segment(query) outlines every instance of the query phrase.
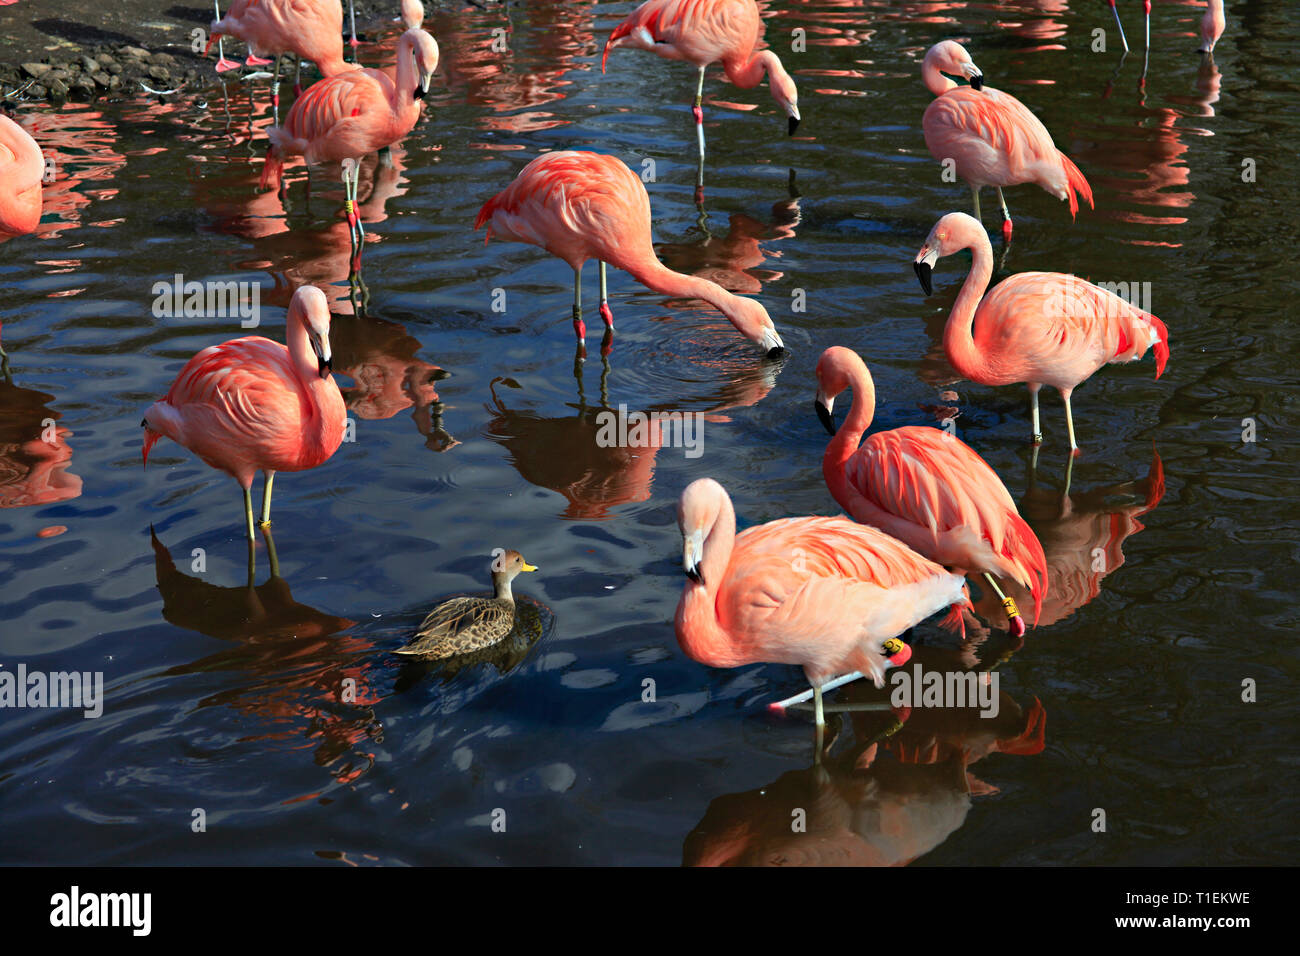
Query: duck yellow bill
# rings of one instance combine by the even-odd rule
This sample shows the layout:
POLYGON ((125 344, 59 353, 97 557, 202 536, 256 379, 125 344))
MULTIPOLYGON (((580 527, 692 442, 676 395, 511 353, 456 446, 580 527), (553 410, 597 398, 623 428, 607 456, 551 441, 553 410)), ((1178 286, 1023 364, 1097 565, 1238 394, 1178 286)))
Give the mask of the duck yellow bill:
POLYGON ((532 572, 538 570, 537 567, 526 563, 522 564, 522 571, 527 572, 532 572))

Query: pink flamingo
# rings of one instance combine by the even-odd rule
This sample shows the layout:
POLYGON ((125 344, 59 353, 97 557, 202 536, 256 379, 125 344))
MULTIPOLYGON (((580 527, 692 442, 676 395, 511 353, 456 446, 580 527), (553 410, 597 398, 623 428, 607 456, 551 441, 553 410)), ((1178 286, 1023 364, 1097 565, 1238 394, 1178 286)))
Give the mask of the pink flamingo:
POLYGON ((18 237, 35 231, 41 219, 42 203, 42 185, 45 169, 45 163, 40 147, 28 132, 7 116, 0 114, 0 179, 6 186, 0 193, 0 238, 18 237))
POLYGON ((529 163, 507 188, 484 204, 475 221, 475 230, 487 223, 489 239, 494 232, 502 238, 537 245, 564 260, 575 271, 573 326, 581 349, 586 331, 581 308, 581 270, 588 258, 600 261, 600 313, 607 328, 606 345, 614 326, 607 298, 606 263, 626 271, 648 288, 667 295, 700 299, 722 312, 742 335, 761 346, 769 358, 783 354, 784 346, 765 308, 756 301, 734 295, 709 280, 677 273, 664 266, 655 255, 651 238, 649 197, 641 180, 618 158, 584 151, 563 151, 543 154, 529 163))
MULTIPOLYGON (((324 78, 360 67, 343 60, 342 7, 334 0, 233 0, 225 16, 213 22, 205 54, 223 36, 233 36, 246 41, 250 50, 249 65, 263 65, 272 62, 262 56, 274 57, 275 67, 272 88, 272 108, 278 112, 281 61, 284 55, 292 54, 296 63, 294 93, 300 93, 301 60, 305 58, 315 63, 324 78)), ((237 64, 225 61, 231 69, 237 64)), ((224 71, 219 60, 218 72, 224 71)))
POLYGON ((962 45, 950 40, 933 45, 923 60, 922 75, 926 87, 937 97, 924 112, 922 123, 928 149, 939 162, 954 164, 956 173, 971 187, 975 219, 980 219, 979 189, 984 186, 995 187, 1003 216, 1003 236, 1009 242, 1012 232, 1012 220, 1001 189, 1008 186, 1034 182, 1056 198, 1069 201, 1072 219, 1080 208, 1076 192, 1092 207, 1092 189, 1075 164, 1055 147, 1050 135, 1039 119, 1014 96, 983 86, 983 76, 962 45), (970 87, 960 87, 942 73, 969 77, 970 87))
POLYGON ((857 521, 881 529, 930 560, 963 573, 982 572, 1002 602, 1014 637, 1024 636, 1025 625, 1014 600, 1004 594, 990 575, 997 574, 1021 583, 1033 594, 1036 625, 1047 585, 1047 565, 1041 543, 1019 513, 1004 484, 978 454, 949 431, 912 425, 875 433, 858 447, 874 416, 875 386, 867 366, 853 350, 834 346, 823 353, 816 368, 818 388, 815 404, 816 414, 833 437, 823 456, 823 475, 834 499, 857 521), (852 409, 837 432, 832 416, 835 397, 848 387, 853 393, 852 409))
POLYGON ((1167 328, 1159 318, 1134 307, 1115 294, 1072 275, 1041 272, 1018 273, 1002 281, 985 295, 993 268, 992 247, 981 225, 965 213, 948 213, 937 222, 915 258, 914 267, 926 295, 932 294, 931 271, 938 259, 969 248, 973 255, 972 267, 946 323, 943 344, 949 362, 965 378, 988 386, 1025 382, 1030 390, 1034 443, 1041 443, 1038 394, 1043 383, 1057 387, 1063 398, 1072 455, 1078 455, 1071 410, 1072 390, 1106 364, 1139 360, 1154 347, 1157 379, 1161 376, 1169 356, 1167 328))
POLYGON ((624 46, 650 51, 666 59, 688 61, 698 68, 698 83, 693 108, 701 166, 704 156, 702 94, 707 65, 721 61, 728 80, 742 89, 754 88, 767 75, 772 96, 788 117, 788 132, 792 136, 800 121, 796 86, 772 50, 756 50, 763 29, 758 7, 754 0, 646 0, 615 28, 605 46, 602 61, 603 73, 611 49, 624 46))
POLYGON ((254 540, 251 486, 257 470, 265 472, 261 527, 269 527, 273 477, 279 471, 301 471, 318 466, 334 454, 342 440, 346 422, 345 404, 332 375, 332 358, 329 337, 330 314, 324 293, 313 286, 301 286, 294 294, 287 314, 286 346, 259 336, 242 337, 200 350, 182 369, 165 397, 148 408, 141 424, 145 430, 142 456, 145 464, 152 446, 164 435, 191 450, 209 465, 234 477, 242 487, 249 543, 254 540))
POLYGON ((365 235, 357 209, 360 159, 368 153, 393 144, 409 133, 419 118, 423 98, 439 61, 439 48, 433 37, 418 27, 404 32, 398 41, 395 80, 379 69, 357 69, 318 81, 294 102, 282 124, 268 128, 269 147, 261 181, 262 188, 282 183, 283 161, 290 155, 303 155, 308 163, 341 162, 347 220, 355 242, 359 247, 365 235))
POLYGON ((736 517, 730 498, 719 483, 706 477, 692 482, 681 494, 677 515, 683 539, 683 567, 688 578, 675 615, 676 636, 685 653, 696 661, 712 667, 734 667, 763 662, 801 665, 811 686, 818 730, 824 726, 822 692, 834 676, 849 669, 870 677, 882 688, 885 668, 906 664, 912 649, 897 636, 949 604, 957 617, 965 605, 964 579, 921 556, 885 533, 838 516, 787 518, 752 527, 736 536, 736 517))
POLYGON ((1201 40, 1198 52, 1212 54, 1215 45, 1223 33, 1226 25, 1223 0, 1208 0, 1207 9, 1201 21, 1199 29, 1201 40))

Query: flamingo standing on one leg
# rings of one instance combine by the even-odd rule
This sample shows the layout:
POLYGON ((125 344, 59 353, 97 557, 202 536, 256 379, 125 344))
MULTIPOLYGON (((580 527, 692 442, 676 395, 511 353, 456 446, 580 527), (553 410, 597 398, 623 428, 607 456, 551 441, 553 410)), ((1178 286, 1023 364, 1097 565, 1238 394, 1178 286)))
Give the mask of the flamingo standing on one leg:
POLYGON ((40 147, 27 131, 7 116, 0 114, 0 181, 6 185, 0 192, 0 238, 15 237, 33 232, 40 222, 42 207, 42 185, 45 168, 45 163, 40 147))
POLYGON ((832 346, 823 353, 815 370, 819 386, 814 406, 819 418, 833 437, 823 457, 823 475, 834 499, 857 521, 881 529, 930 560, 963 573, 982 572, 1003 603, 1013 636, 1022 637, 1026 628, 1014 601, 1003 593, 990 575, 995 574, 1017 581, 1032 593, 1036 625, 1046 589, 1046 558, 1036 535, 1020 515, 1004 484, 977 453, 949 432, 931 427, 907 426, 872 434, 858 447, 874 416, 875 390, 869 370, 860 357, 850 349, 832 346), (835 397, 848 387, 853 393, 852 409, 837 432, 832 415, 835 397))
POLYGON ((1212 54, 1215 45, 1223 33, 1226 25, 1223 0, 1208 0, 1207 9, 1200 23, 1199 29, 1201 40, 1198 52, 1212 54))
POLYGON ((767 75, 772 96, 788 116, 788 132, 792 136, 801 120, 796 86, 773 50, 756 50, 762 31, 761 18, 755 0, 646 0, 615 28, 605 46, 602 61, 603 73, 611 49, 622 46, 651 51, 664 58, 690 62, 698 68, 698 82, 693 108, 698 144, 701 175, 704 157, 702 94, 705 72, 708 65, 720 61, 729 80, 742 89, 754 88, 767 75))
POLYGON ((641 179, 616 157, 581 151, 562 151, 543 154, 528 164, 510 186, 484 204, 476 219, 475 230, 487 223, 489 239, 494 232, 502 238, 537 245, 568 263, 575 275, 573 325, 581 350, 586 331, 581 308, 581 269, 588 258, 600 261, 600 313, 610 334, 613 329, 613 318, 607 302, 606 263, 623 270, 651 289, 670 296, 700 299, 722 312, 742 335, 761 346, 769 358, 781 355, 785 348, 765 308, 759 302, 732 294, 709 280, 677 273, 664 266, 655 255, 652 243, 649 198, 641 179))
POLYGON ((330 315, 325 294, 313 286, 302 286, 294 293, 287 315, 286 346, 259 336, 242 337, 201 350, 185 365, 165 396, 145 412, 143 455, 145 465, 152 446, 164 435, 198 455, 205 463, 234 477, 242 487, 249 542, 254 540, 251 486, 257 470, 265 473, 261 526, 269 527, 272 484, 275 472, 307 470, 331 458, 343 439, 347 409, 333 376, 329 337, 330 315))
POLYGON ((965 213, 948 213, 937 222, 915 258, 914 267, 926 295, 932 294, 931 270, 939 258, 970 248, 973 258, 971 270, 955 302, 945 328, 943 344, 949 362, 966 379, 990 386, 1025 382, 1030 390, 1034 443, 1041 442, 1038 393, 1044 383, 1058 388, 1064 401, 1071 452, 1078 455, 1071 410, 1072 390, 1106 364, 1139 360, 1154 347, 1157 379, 1161 376, 1169 356, 1167 328, 1158 317, 1134 307, 1115 294, 1072 275, 1041 272, 1018 273, 1002 281, 985 295, 993 268, 992 247, 981 225, 965 213))
POLYGON ((923 61, 922 74, 925 85, 937 97, 924 112, 922 124, 927 147, 938 161, 955 163, 955 172, 971 187, 975 218, 980 219, 979 189, 985 185, 996 188, 1003 216, 1003 236, 1009 242, 1012 232, 1012 220, 1001 189, 1008 186, 1034 182, 1059 199, 1069 201, 1072 219, 1080 208, 1076 192, 1093 207, 1091 186, 1075 164, 1057 149, 1042 122, 1016 98, 1006 93, 983 86, 983 76, 961 44, 948 40, 931 46, 923 61), (960 87, 942 73, 969 77, 970 87, 960 87))
POLYGON ((270 143, 261 181, 262 188, 281 183, 283 162, 290 155, 303 155, 308 163, 342 162, 347 220, 357 249, 365 238, 357 208, 360 159, 367 154, 398 141, 412 130, 419 117, 423 98, 439 59, 438 43, 426 32, 419 28, 406 31, 398 40, 394 80, 378 69, 355 69, 317 82, 295 101, 282 124, 268 129, 270 143))
POLYGON ((323 77, 327 77, 360 68, 343 60, 342 11, 336 0, 233 0, 224 16, 214 22, 205 53, 223 36, 234 36, 246 42, 253 57, 247 61, 251 64, 264 64, 272 62, 260 56, 274 57, 275 66, 272 91, 273 110, 278 118, 280 67, 284 54, 293 54, 296 66, 294 85, 295 94, 301 92, 300 77, 302 58, 315 62, 323 77))
POLYGON ((957 617, 967 604, 962 577, 949 572, 880 531, 841 517, 802 517, 777 520, 736 533, 735 511, 725 489, 711 478, 693 481, 681 494, 677 515, 683 539, 683 566, 688 579, 676 611, 675 628, 680 645, 690 658, 712 667, 734 667, 763 662, 801 665, 813 690, 817 728, 823 728, 822 690, 834 675, 854 669, 883 687, 885 668, 906 663, 912 650, 897 636, 948 605, 957 617))

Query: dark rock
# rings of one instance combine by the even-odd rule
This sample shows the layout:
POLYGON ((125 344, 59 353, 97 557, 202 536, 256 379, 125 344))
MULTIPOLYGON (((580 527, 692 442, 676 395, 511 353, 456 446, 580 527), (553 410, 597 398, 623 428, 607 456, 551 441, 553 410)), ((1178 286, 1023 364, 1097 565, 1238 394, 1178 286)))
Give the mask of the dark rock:
POLYGON ((133 59, 144 60, 148 60, 151 54, 145 49, 135 46, 124 46, 122 50, 123 55, 133 59))
POLYGON ((83 71, 92 74, 99 71, 100 65, 95 58, 87 55, 83 55, 79 58, 79 62, 83 71))
POLYGON ((110 74, 101 71, 92 74, 93 81, 99 86, 105 88, 110 88, 111 78, 110 74))
POLYGON ((149 59, 150 64, 159 65, 167 67, 173 67, 177 65, 176 59, 171 55, 164 53, 154 53, 149 59))
POLYGON ((108 73, 116 75, 122 73, 123 66, 115 60, 100 56, 99 60, 102 66, 108 73))
POLYGON ((67 85, 61 80, 56 79, 48 83, 49 97, 56 99, 65 99, 69 91, 67 85))
POLYGON ((35 78, 40 77, 52 68, 49 64, 37 63, 27 63, 22 65, 23 71, 29 76, 35 78))
POLYGON ((150 66, 146 74, 153 79, 162 81, 166 81, 170 78, 170 73, 165 67, 159 66, 150 66))

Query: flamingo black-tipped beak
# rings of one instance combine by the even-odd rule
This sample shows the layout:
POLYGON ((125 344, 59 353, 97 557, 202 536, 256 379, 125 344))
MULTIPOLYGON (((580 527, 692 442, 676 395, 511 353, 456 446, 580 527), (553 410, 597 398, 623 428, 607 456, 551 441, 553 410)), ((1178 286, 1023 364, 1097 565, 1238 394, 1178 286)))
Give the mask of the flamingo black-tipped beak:
POLYGON ((793 136, 797 129, 800 123, 800 118, 792 116, 788 118, 788 135, 793 136))
POLYGON ((324 378, 332 372, 332 358, 318 358, 318 370, 320 378, 324 378))
POLYGON ((426 91, 422 85, 417 85, 413 92, 413 95, 416 100, 421 100, 424 98, 426 91))
POLYGON ((704 581, 702 575, 697 567, 689 567, 685 572, 687 577, 696 584, 704 585, 704 581))
POLYGON ((837 430, 834 421, 831 409, 826 406, 820 398, 814 400, 814 408, 818 418, 821 423, 830 435, 835 435, 837 430))
POLYGON ((982 90, 984 83, 984 78, 982 74, 976 74, 970 78, 970 85, 974 90, 978 91, 982 90))
POLYGON ((772 360, 779 359, 785 355, 785 350, 784 346, 774 346, 766 352, 765 357, 772 360))
POLYGON ((933 294, 932 275, 932 270, 931 266, 928 262, 917 260, 914 264, 914 270, 925 293, 928 296, 933 294))

